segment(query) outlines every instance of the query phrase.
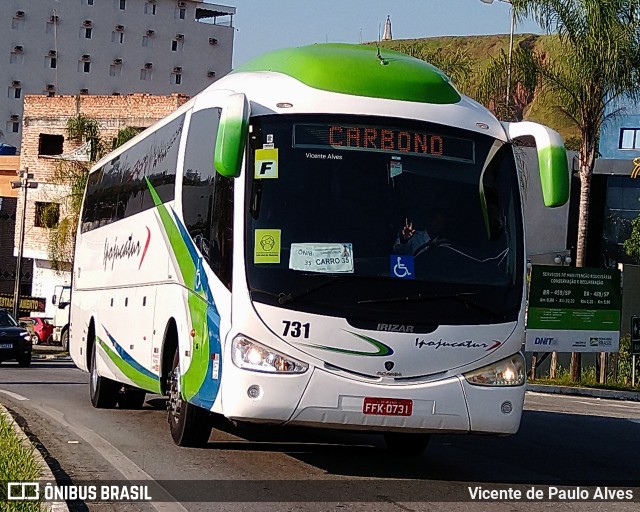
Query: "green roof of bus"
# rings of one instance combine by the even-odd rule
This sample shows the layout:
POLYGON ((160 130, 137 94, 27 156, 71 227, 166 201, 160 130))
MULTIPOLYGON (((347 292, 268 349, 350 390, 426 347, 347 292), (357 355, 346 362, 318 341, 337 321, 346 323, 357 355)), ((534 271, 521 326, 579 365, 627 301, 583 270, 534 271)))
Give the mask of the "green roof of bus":
POLYGON ((444 73, 437 68, 421 60, 399 52, 382 49, 378 58, 378 49, 372 46, 330 43, 278 50, 253 59, 238 68, 233 72, 271 71, 285 74, 311 87, 322 90, 360 96, 437 104, 446 104, 457 103, 461 98, 444 73))

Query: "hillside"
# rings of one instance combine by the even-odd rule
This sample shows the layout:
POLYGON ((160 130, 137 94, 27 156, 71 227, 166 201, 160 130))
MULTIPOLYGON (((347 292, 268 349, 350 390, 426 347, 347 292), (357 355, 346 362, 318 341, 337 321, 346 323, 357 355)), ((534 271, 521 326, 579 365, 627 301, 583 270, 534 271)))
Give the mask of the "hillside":
MULTIPOLYGON (((389 49, 406 52, 426 49, 427 53, 437 51, 464 54, 468 60, 471 67, 471 75, 465 83, 455 83, 460 91, 473 97, 473 92, 477 87, 481 73, 485 71, 493 59, 499 57, 501 50, 507 55, 509 47, 509 34, 503 35, 475 36, 452 36, 428 38, 382 41, 381 46, 389 49)), ((559 132, 565 140, 578 137, 578 131, 565 117, 554 109, 555 104, 552 98, 536 93, 524 109, 524 119, 548 125, 559 132)), ((515 34, 514 39, 514 48, 518 45, 531 49, 536 52, 543 52, 553 55, 557 50, 559 42, 556 36, 528 34, 515 34)))

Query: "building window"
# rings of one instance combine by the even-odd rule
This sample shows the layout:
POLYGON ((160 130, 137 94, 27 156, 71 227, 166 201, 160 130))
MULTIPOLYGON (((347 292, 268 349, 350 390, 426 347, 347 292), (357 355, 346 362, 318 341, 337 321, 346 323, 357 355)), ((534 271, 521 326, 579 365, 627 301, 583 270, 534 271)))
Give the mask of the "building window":
POLYGON ((153 80, 152 79, 152 69, 142 68, 140 72, 140 80, 149 81, 153 80))
POLYGON ((177 7, 175 10, 174 14, 174 18, 184 20, 186 15, 186 9, 182 7, 177 7))
POLYGON ((87 39, 91 39, 92 37, 92 28, 90 27, 88 27, 84 29, 84 37, 87 39))
POLYGON ((13 64, 22 65, 24 61, 24 55, 20 52, 15 52, 15 51, 10 53, 10 63, 13 64))
POLYGON ((15 17, 12 20, 12 28, 13 30, 17 30, 24 31, 24 19, 15 17))
POLYGON ((144 13, 150 15, 155 15, 156 13, 156 5, 155 3, 147 2, 145 5, 144 9, 144 13))
POLYGON ((54 22, 50 21, 47 21, 46 23, 46 27, 45 32, 48 34, 52 34, 54 29, 54 22))
POLYGON ((87 5, 93 6, 94 4, 94 0, 83 0, 83 2, 86 6, 87 5))
POLYGON ((42 133, 39 134, 39 138, 38 155, 43 156, 60 155, 63 151, 64 135, 46 134, 42 133))
POLYGON ((171 51, 175 52, 178 51, 182 51, 184 46, 184 41, 181 39, 175 39, 171 41, 171 51))
POLYGON ((635 129, 621 129, 619 149, 640 149, 640 128, 635 129))
POLYGON ((112 31, 111 42, 113 43, 117 43, 122 44, 124 40, 124 32, 118 31, 112 31))
POLYGON ((172 73, 170 79, 170 83, 174 85, 180 85, 182 82, 182 73, 172 73))
POLYGON ((8 121, 6 124, 6 131, 12 133, 18 133, 19 131, 19 122, 13 121, 8 121))
POLYGON ((126 8, 126 0, 116 0, 120 10, 125 10, 126 8))
POLYGON ((153 38, 149 36, 146 35, 142 37, 142 46, 151 48, 154 46, 153 43, 153 38))
POLYGON ((21 87, 19 86, 13 86, 9 88, 9 96, 10 98, 19 99, 21 98, 21 87))
POLYGON ((57 67, 57 57, 46 57, 46 60, 48 60, 48 67, 52 69, 58 68, 57 67))
POLYGON ((58 203, 40 202, 35 202, 35 214, 34 227, 50 228, 49 229, 57 227, 60 216, 60 206, 58 203))
POLYGON ((78 72, 90 73, 91 67, 91 62, 89 61, 79 61, 79 67, 78 72))
POLYGON ((122 68, 121 66, 116 64, 111 64, 109 70, 109 76, 113 77, 117 77, 121 76, 122 72, 122 68))

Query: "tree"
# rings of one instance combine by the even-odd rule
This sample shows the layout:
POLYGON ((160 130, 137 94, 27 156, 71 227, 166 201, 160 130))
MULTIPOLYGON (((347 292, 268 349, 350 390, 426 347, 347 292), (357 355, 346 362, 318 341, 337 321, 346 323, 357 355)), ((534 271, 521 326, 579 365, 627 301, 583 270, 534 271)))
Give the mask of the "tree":
POLYGON ((511 63, 511 73, 509 73, 509 61, 508 56, 502 49, 497 58, 492 58, 489 65, 480 76, 480 82, 475 92, 475 99, 489 108, 498 118, 513 121, 523 121, 525 108, 532 102, 538 82, 538 71, 535 62, 535 56, 529 44, 522 44, 513 49, 511 63), (506 102, 506 85, 509 75, 511 79, 508 108, 506 102))
MULTIPOLYGON (((640 0, 511 0, 517 16, 521 18, 532 15, 545 31, 557 32, 560 39, 560 54, 554 58, 548 56, 536 60, 541 86, 551 92, 557 100, 556 109, 571 120, 580 131, 579 163, 580 195, 576 264, 579 268, 585 265, 590 187, 598 146, 599 134, 604 120, 621 112, 616 107, 617 100, 625 96, 633 100, 640 98, 639 66, 640 34, 639 26, 640 0)), ((572 380, 580 380, 580 353, 573 353, 571 361, 572 380)))
POLYGON ((438 68, 447 75, 452 82, 464 89, 466 83, 468 84, 472 76, 475 63, 473 59, 468 52, 458 48, 453 51, 448 51, 441 47, 435 48, 431 48, 425 43, 417 44, 400 44, 396 50, 427 62, 438 68))

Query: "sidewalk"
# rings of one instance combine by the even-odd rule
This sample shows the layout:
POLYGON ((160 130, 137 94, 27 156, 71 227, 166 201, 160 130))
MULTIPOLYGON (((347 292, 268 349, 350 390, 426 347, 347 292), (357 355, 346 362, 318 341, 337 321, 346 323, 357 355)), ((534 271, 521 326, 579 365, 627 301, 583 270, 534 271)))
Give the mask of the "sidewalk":
POLYGON ((40 344, 32 346, 32 360, 51 359, 59 359, 69 357, 68 352, 62 349, 61 345, 44 345, 40 344))
POLYGON ((634 401, 640 401, 640 392, 632 391, 621 391, 582 387, 558 386, 534 384, 527 384, 526 389, 528 391, 542 393, 592 397, 596 398, 611 399, 634 401))

